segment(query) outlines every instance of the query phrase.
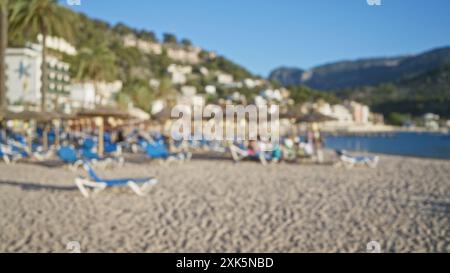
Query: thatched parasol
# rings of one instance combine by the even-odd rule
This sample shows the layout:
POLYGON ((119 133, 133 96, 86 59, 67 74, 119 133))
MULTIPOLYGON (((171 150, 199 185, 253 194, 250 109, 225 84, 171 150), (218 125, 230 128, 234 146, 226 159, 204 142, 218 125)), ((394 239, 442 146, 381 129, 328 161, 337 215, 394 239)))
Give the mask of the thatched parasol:
POLYGON ((171 119, 171 109, 168 107, 164 107, 161 111, 153 115, 152 115, 151 119, 161 123, 163 123, 171 119))
POLYGON ((29 121, 34 120, 40 122, 47 122, 56 119, 58 119, 58 114, 51 112, 44 112, 36 111, 24 110, 26 111, 16 112, 10 112, 12 111, 3 112, 3 114, 0 114, 5 120, 16 120, 29 121))
POLYGON ((111 118, 122 119, 130 119, 131 117, 128 112, 125 112, 115 108, 107 107, 98 107, 95 109, 83 109, 77 113, 77 117, 82 118, 92 118, 96 119, 96 123, 99 129, 98 136, 99 141, 98 142, 98 154, 102 157, 104 153, 104 139, 105 123, 105 119, 111 118))
POLYGON ((86 109, 80 110, 77 114, 78 117, 85 117, 90 118, 99 117, 106 118, 110 117, 122 119, 129 119, 130 117, 129 113, 115 108, 103 107, 99 107, 101 108, 91 109, 86 109))

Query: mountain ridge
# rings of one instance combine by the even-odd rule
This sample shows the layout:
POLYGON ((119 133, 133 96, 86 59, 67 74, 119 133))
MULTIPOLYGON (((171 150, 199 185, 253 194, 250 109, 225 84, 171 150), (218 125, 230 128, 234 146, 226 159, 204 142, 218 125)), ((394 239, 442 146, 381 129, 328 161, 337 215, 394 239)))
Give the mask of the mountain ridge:
POLYGON ((313 69, 305 70, 300 68, 284 67, 277 68, 270 73, 269 80, 278 82, 282 85, 286 86, 293 85, 304 85, 316 89, 327 91, 331 91, 348 88, 353 88, 361 86, 376 85, 385 82, 391 82, 407 76, 416 75, 438 67, 450 61, 450 46, 436 48, 419 54, 388 57, 363 58, 355 60, 346 60, 328 63, 311 68, 313 69))

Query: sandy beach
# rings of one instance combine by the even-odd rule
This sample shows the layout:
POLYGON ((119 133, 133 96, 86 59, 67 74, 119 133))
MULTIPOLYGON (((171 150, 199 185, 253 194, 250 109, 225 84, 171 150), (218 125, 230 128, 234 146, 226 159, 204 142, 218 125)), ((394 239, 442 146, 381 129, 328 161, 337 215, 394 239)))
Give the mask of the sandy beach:
POLYGON ((129 162, 122 168, 98 172, 105 177, 124 177, 155 176, 160 180, 147 197, 138 197, 127 188, 106 190, 94 198, 84 199, 74 185, 74 178, 83 173, 72 172, 66 168, 22 163, 10 166, 0 163, 0 252, 67 252, 66 246, 69 241, 79 241, 82 252, 366 252, 367 242, 378 241, 383 252, 450 252, 450 161, 382 156, 378 169, 358 168, 350 170, 328 166, 286 164, 263 166, 254 162, 233 163, 228 159, 203 156, 185 164, 160 165, 148 162, 129 162))

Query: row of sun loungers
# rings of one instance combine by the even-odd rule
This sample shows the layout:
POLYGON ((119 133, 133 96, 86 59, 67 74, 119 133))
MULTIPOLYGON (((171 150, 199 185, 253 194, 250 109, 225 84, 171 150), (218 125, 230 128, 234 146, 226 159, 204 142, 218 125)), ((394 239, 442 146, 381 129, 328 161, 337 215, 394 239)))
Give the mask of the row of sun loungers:
MULTIPOLYGON (((150 159, 156 159, 168 162, 184 162, 190 160, 192 156, 191 150, 198 150, 222 153, 230 153, 234 161, 251 160, 259 161, 265 165, 270 162, 289 161, 294 160, 301 156, 308 158, 313 156, 312 150, 308 152, 307 146, 300 149, 291 145, 285 145, 281 147, 273 146, 271 151, 252 152, 242 144, 232 143, 225 145, 221 142, 215 141, 190 141, 173 143, 177 152, 170 152, 164 140, 161 136, 144 137, 136 135, 128 138, 122 143, 112 143, 109 139, 105 139, 104 151, 106 156, 99 156, 96 150, 97 144, 95 138, 86 135, 81 138, 82 142, 75 145, 62 145, 57 149, 53 146, 46 152, 39 146, 34 143, 30 154, 24 138, 19 135, 7 140, 5 144, 0 144, 0 158, 8 164, 14 163, 21 159, 31 157, 36 160, 45 160, 56 154, 60 160, 69 165, 71 169, 76 170, 82 167, 87 172, 88 178, 80 177, 75 180, 76 185, 84 197, 89 197, 109 187, 127 186, 139 196, 144 196, 157 181, 155 178, 124 179, 109 180, 100 178, 94 171, 94 167, 104 168, 124 165, 124 160, 121 155, 123 149, 136 153, 143 153, 150 159), (300 155, 299 150, 304 151, 300 155)), ((335 166, 343 166, 350 169, 356 166, 364 166, 375 168, 379 161, 379 157, 361 156, 353 156, 344 151, 337 151, 339 161, 335 166)))

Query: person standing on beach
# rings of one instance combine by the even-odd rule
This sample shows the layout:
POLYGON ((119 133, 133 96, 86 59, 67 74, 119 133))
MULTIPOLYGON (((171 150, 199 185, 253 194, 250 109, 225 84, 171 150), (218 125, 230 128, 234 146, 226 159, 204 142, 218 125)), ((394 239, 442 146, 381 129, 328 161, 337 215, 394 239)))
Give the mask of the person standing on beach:
POLYGON ((315 122, 312 126, 312 141, 317 162, 318 163, 320 164, 324 162, 323 145, 324 143, 321 132, 320 131, 317 124, 315 122))

